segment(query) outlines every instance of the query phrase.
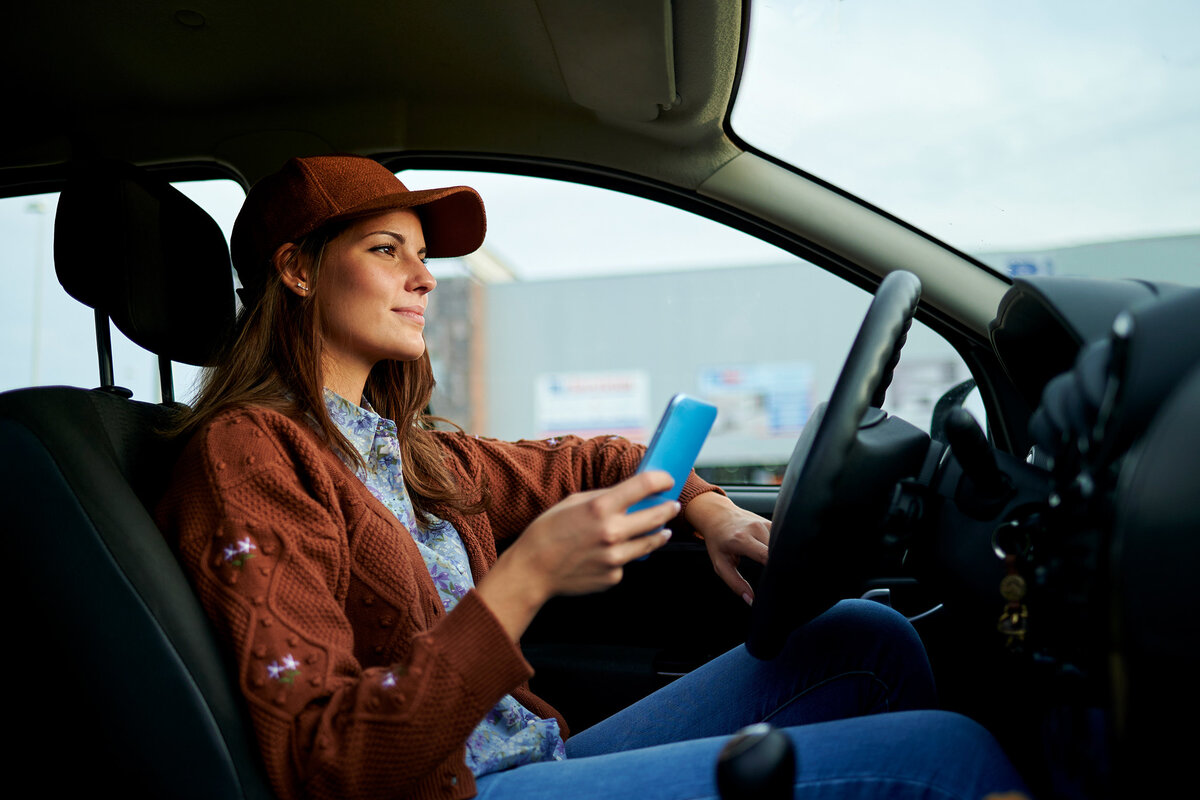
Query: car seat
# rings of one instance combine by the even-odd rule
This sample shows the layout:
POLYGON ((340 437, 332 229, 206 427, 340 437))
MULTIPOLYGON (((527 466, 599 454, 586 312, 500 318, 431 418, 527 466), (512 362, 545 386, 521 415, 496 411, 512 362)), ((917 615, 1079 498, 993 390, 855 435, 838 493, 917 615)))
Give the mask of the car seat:
POLYGON ((150 515, 169 477, 178 446, 160 433, 171 415, 170 359, 200 365, 210 360, 234 318, 234 294, 228 247, 218 226, 206 213, 170 185, 131 165, 97 161, 73 166, 60 199, 55 228, 55 265, 66 292, 96 310, 102 386, 94 390, 64 387, 27 388, 0 394, 0 480, 10 561, 9 612, 16 629, 5 658, 10 696, 9 731, 20 739, 12 761, 22 775, 42 782, 49 794, 104 787, 126 796, 257 798, 271 797, 253 736, 217 640, 171 550, 150 515), (138 402, 113 384, 108 328, 110 317, 131 340, 161 357, 165 404, 138 402))

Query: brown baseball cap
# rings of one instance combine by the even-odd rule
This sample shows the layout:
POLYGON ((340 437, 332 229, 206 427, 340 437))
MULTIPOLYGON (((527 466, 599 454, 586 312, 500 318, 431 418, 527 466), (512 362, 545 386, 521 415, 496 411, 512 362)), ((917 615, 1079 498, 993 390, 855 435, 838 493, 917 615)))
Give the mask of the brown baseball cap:
POLYGON ((277 172, 260 180, 252 187, 236 219, 231 238, 231 257, 243 286, 259 297, 269 274, 269 260, 281 244, 295 241, 331 222, 390 210, 419 208, 428 257, 449 257, 465 255, 480 247, 486 233, 486 217, 482 199, 474 189, 464 186, 411 191, 389 170, 371 158, 349 155, 292 158, 277 172))

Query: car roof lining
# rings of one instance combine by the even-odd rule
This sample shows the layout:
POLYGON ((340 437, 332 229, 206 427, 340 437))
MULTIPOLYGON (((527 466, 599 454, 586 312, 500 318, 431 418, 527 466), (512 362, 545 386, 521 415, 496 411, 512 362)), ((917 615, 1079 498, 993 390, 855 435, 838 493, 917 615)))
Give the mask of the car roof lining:
POLYGON ((12 87, 11 110, 23 124, 0 129, 0 183, 11 182, 6 168, 60 164, 80 155, 99 155, 145 166, 176 161, 213 160, 230 164, 249 182, 277 168, 287 155, 324 152, 376 153, 395 149, 485 151, 578 161, 619 168, 692 189, 738 151, 722 129, 741 46, 741 3, 712 0, 595 4, 591 27, 613 31, 629 27, 631 15, 659 16, 664 38, 649 37, 637 46, 642 59, 609 58, 603 82, 580 78, 581 68, 596 53, 581 50, 582 33, 556 23, 559 0, 524 0, 471 6, 403 0, 384 5, 371 1, 263 0, 254 4, 195 5, 196 26, 183 24, 177 4, 154 0, 136 4, 82 4, 51 0, 22 7, 0 38, 10 64, 39 64, 12 87), (618 89, 625 84, 645 93, 632 110, 618 89), (28 36, 28 30, 60 30, 59 37, 28 36), (653 120, 644 119, 650 106, 661 109, 653 120), (669 110, 658 102, 673 91, 669 110))
POLYGON ((563 20, 568 0, 526 0, 473 6, 468 15, 458 3, 351 0, 334 5, 307 0, 267 0, 254 4, 195 5, 189 13, 161 0, 115 5, 50 0, 16 10, 26 21, 0 34, 11 63, 41 64, 13 92, 14 117, 25 123, 0 129, 0 186, 47 186, 74 157, 101 155, 146 167, 209 163, 249 185, 293 155, 349 151, 377 157, 419 152, 574 164, 634 177, 705 197, 757 215, 876 277, 901 267, 926 277, 928 304, 965 328, 982 336, 1007 285, 981 268, 961 270, 963 258, 829 188, 745 150, 726 129, 749 17, 742 3, 725 0, 624 0, 591 6, 585 25, 563 20), (638 25, 652 32, 615 57, 594 46, 638 25), (22 30, 62 30, 59 38, 23 35, 22 30))

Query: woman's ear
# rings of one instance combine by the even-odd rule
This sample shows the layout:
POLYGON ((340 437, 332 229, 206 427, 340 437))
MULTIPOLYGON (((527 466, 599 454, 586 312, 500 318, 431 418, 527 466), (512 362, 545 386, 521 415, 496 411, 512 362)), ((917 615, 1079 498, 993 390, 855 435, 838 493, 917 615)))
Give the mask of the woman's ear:
POLYGON ((303 297, 309 293, 309 276, 306 267, 300 263, 299 254, 299 247, 294 243, 289 242, 281 245, 272 256, 272 263, 277 271, 284 286, 296 294, 303 297))

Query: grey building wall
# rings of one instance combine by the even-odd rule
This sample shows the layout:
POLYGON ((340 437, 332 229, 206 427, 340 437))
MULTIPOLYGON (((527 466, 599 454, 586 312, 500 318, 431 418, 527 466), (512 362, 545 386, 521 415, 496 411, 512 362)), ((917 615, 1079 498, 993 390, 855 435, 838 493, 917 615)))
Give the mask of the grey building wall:
MULTIPOLYGON (((655 417, 675 392, 699 393, 701 371, 712 367, 800 363, 811 366, 812 380, 807 404, 827 398, 870 300, 870 295, 806 263, 678 272, 622 278, 600 278, 492 285, 487 289, 486 379, 489 435, 507 439, 537 436, 533 391, 539 374, 593 370, 642 371, 649 375, 651 408, 655 417)), ((794 435, 763 439, 734 435, 711 438, 700 463, 765 463, 786 461, 794 443, 794 435)), ((924 331, 915 333, 905 355, 909 361, 955 357, 942 339, 924 331)))
MULTIPOLYGON (((640 371, 649 376, 650 406, 655 417, 675 392, 699 393, 701 372, 709 368, 755 364, 803 364, 811 367, 810 405, 827 399, 870 299, 868 294, 800 260, 783 264, 667 272, 656 274, 504 283, 482 285, 465 278, 442 281, 430 315, 430 347, 441 386, 433 408, 475 432, 508 440, 539 436, 535 410, 535 386, 540 374, 594 371, 640 371)), ((1045 272, 1113 277, 1149 277, 1195 284, 1200 273, 1200 235, 1090 245, 1029 253, 984 254, 980 260, 1005 271, 1013 264, 1033 264, 1045 272)), ((918 324, 910 336, 889 397, 890 410, 925 428, 937 394, 969 375, 960 358, 942 339, 918 324)), ((795 436, 760 437, 725 435, 711 438, 700 458, 700 464, 761 464, 787 461, 795 436)), ((981 404, 972 409, 982 417, 981 404)))
POLYGON ((1175 282, 1186 285, 1200 285, 1200 235, 1193 234, 1080 245, 1072 247, 981 254, 977 257, 988 265, 1005 272, 1031 265, 1048 269, 1049 274, 1109 278, 1139 278, 1175 282))

